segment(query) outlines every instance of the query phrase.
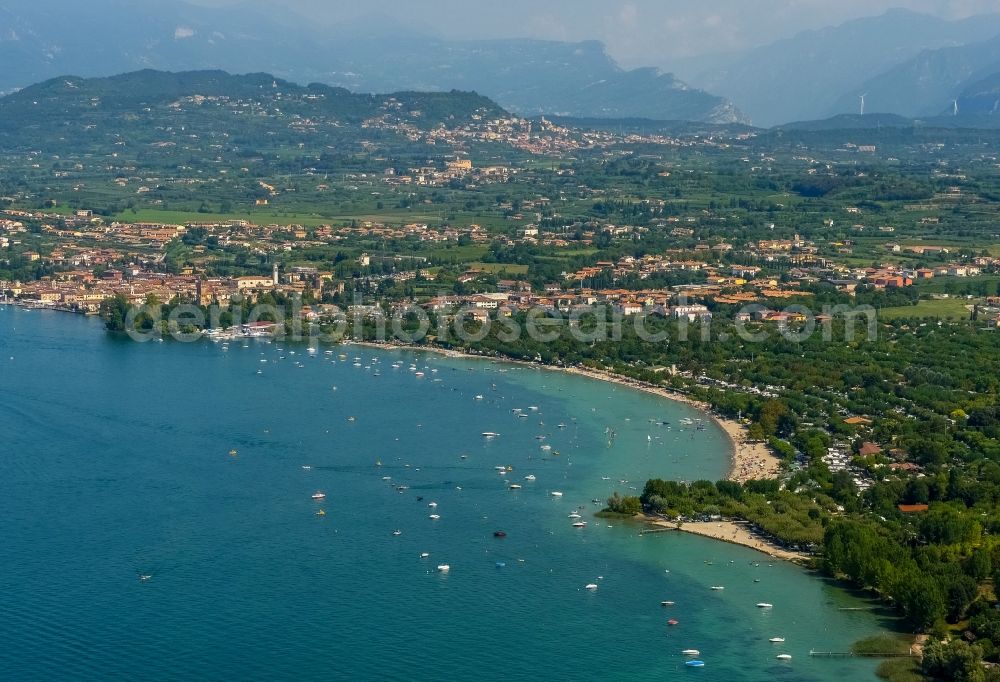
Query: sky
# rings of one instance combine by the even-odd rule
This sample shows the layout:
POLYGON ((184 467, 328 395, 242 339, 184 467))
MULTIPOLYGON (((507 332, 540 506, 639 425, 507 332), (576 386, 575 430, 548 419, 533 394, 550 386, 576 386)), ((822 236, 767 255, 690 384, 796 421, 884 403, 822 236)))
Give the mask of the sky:
MULTIPOLYGON (((948 18, 961 18, 1000 10, 999 0, 360 0, 250 0, 258 2, 278 2, 320 23, 345 21, 367 13, 380 13, 442 37, 479 39, 521 37, 562 40, 596 39, 606 43, 609 53, 624 66, 669 66, 672 60, 763 45, 805 30, 837 24, 855 18, 880 14, 891 8, 900 7, 948 18)), ((195 3, 216 5, 237 3, 242 0, 188 0, 195 3)))

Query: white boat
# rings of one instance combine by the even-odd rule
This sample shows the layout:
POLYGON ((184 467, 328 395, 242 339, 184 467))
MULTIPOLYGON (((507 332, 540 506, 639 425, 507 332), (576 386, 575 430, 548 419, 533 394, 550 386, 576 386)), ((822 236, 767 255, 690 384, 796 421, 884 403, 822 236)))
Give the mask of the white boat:
POLYGON ((398 530, 394 530, 392 533, 393 536, 397 536, 401 535, 402 531, 397 529, 398 530))
POLYGON ((582 521, 577 521, 572 524, 573 527, 580 528, 585 528, 587 524, 586 522, 582 521))
POLYGON ((435 508, 439 505, 437 503, 432 501, 433 502, 428 503, 428 507, 435 508))
POLYGON ((671 601, 667 600, 669 601, 661 601, 661 606, 662 606, 666 607, 675 605, 675 601, 671 601))
POLYGON ((769 642, 774 643, 784 643, 786 638, 782 637, 773 637, 769 639, 769 642))
POLYGON ((700 655, 700 651, 696 649, 686 649, 681 652, 681 653, 686 656, 696 656, 700 655))
POLYGON ((481 395, 476 395, 475 398, 475 400, 480 401, 484 399, 485 398, 481 395))
POLYGON ((724 586, 711 586, 710 589, 713 590, 720 591, 725 589, 724 586))
POLYGON ((575 519, 583 518, 581 516, 581 515, 575 512, 573 512, 568 515, 568 518, 575 519))
POLYGON ((304 470, 311 470, 313 466, 309 465, 303 465, 300 467, 304 470))
POLYGON ((427 558, 431 555, 427 552, 424 552, 420 554, 420 558, 427 558))
POLYGON ((440 515, 436 514, 431 514, 430 516, 429 514, 429 519, 433 520, 437 520, 440 519, 440 515))
POLYGON ((510 484, 508 489, 515 490, 520 489, 523 487, 519 484, 510 484))
POLYGON ((530 474, 524 477, 525 480, 530 481, 535 481, 536 479, 536 477, 534 475, 530 474))
POLYGON ((529 409, 531 411, 538 411, 539 408, 536 406, 529 406, 528 410, 529 409))
POLYGON ((757 607, 767 609, 767 608, 771 608, 774 606, 770 603, 762 602, 756 604, 757 607))
POLYGON ((552 445, 545 444, 540 446, 540 449, 544 451, 549 451, 552 449, 552 445))
POLYGON ((562 497, 563 495, 563 493, 558 491, 552 491, 550 494, 551 496, 556 497, 562 497))
POLYGON ((481 435, 485 438, 490 439, 494 438, 499 436, 501 434, 494 432, 483 432, 481 435))
POLYGON ((598 589, 598 585, 594 583, 590 583, 585 586, 585 589, 593 591, 598 589))
POLYGON ((437 570, 440 572, 446 572, 450 571, 450 565, 446 564, 442 564, 437 566, 437 570))
POLYGON ((776 656, 776 659, 781 660, 791 660, 792 656, 789 654, 780 654, 776 656))
POLYGON ((326 495, 326 494, 320 491, 317 491, 310 496, 314 500, 318 500, 325 499, 326 495))

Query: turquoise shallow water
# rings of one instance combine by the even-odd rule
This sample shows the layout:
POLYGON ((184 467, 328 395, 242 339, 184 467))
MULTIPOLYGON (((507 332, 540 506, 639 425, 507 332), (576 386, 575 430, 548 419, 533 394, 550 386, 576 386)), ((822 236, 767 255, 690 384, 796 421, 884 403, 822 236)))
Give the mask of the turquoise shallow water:
POLYGON ((344 347, 348 360, 282 343, 137 343, 107 336, 96 319, 0 307, 0 679, 443 679, 816 680, 874 679, 871 661, 809 658, 809 649, 842 649, 883 625, 870 611, 841 611, 867 603, 799 569, 742 548, 673 532, 639 537, 636 526, 595 519, 593 499, 641 485, 651 475, 690 480, 723 477, 729 463, 725 435, 708 421, 702 431, 678 423, 700 415, 691 408, 610 384, 538 369, 425 354, 344 347), (681 649, 699 648, 705 668, 685 668, 681 649), (577 508, 589 526, 577 530, 568 515, 577 508), (309 498, 317 489, 329 495, 321 504, 309 498), (774 659, 779 651, 794 655, 787 664, 774 659), (766 642, 775 635, 787 637, 784 646, 766 642))

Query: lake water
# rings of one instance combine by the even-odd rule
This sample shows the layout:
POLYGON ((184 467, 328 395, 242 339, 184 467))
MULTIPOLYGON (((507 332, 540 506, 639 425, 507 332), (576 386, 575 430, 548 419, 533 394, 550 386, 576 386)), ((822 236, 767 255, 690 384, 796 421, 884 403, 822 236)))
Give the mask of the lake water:
POLYGON ((593 517, 611 491, 636 494, 650 475, 687 480, 723 478, 730 462, 726 436, 709 420, 702 431, 678 421, 702 416, 690 407, 596 380, 508 364, 348 346, 310 355, 302 345, 264 342, 137 343, 107 335, 97 319, 0 307, 0 679, 424 679, 834 680, 873 679, 874 661, 811 658, 809 649, 842 650, 883 625, 872 612, 840 610, 869 604, 801 569, 740 547, 675 532, 639 536, 637 525, 593 517), (705 668, 687 668, 681 650, 698 649, 705 668), (573 528, 575 509, 588 526, 573 528))

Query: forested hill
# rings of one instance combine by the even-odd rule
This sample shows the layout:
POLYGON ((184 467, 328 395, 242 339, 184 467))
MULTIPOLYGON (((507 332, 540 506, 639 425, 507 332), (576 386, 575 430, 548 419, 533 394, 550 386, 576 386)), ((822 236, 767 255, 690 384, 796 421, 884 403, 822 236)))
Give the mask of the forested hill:
POLYGON ((302 86, 263 74, 232 75, 222 71, 167 72, 146 70, 105 78, 58 77, 29 87, 0 99, 0 142, 6 149, 40 144, 41 148, 77 132, 137 136, 140 141, 171 126, 213 125, 236 131, 243 129, 271 129, 352 128, 375 118, 425 129, 443 124, 451 128, 470 121, 475 117, 488 118, 508 115, 496 103, 473 92, 404 92, 382 95, 356 94, 345 89, 319 84, 302 86))

